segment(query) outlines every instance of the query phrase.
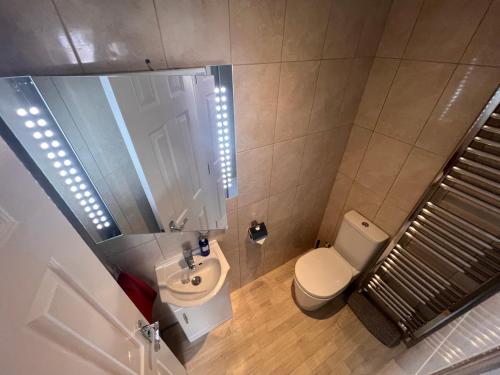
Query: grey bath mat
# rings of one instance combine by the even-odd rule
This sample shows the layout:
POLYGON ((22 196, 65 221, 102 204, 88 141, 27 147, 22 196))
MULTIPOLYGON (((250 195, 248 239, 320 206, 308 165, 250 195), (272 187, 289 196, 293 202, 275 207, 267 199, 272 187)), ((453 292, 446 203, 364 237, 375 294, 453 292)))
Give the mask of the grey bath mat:
POLYGON ((368 330, 372 334, 381 342, 388 347, 393 347, 399 344, 401 337, 401 333, 395 324, 387 317, 363 295, 356 292, 353 292, 348 299, 348 304, 358 318, 368 330))

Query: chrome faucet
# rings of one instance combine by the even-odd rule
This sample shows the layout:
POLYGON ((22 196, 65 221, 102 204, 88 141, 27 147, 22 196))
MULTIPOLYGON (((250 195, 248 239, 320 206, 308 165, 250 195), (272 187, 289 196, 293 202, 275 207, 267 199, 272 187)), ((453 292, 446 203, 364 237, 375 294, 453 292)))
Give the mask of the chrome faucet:
POLYGON ((183 252, 185 261, 191 271, 196 269, 196 265, 193 257, 192 250, 193 249, 184 249, 183 252))

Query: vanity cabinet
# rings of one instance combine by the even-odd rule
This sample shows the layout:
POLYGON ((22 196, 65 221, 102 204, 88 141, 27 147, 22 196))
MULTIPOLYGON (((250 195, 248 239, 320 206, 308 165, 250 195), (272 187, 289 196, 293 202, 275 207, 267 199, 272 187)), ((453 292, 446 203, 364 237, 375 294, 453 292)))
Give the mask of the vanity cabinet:
POLYGON ((218 293, 208 301, 201 305, 193 307, 180 307, 170 304, 169 305, 189 341, 192 342, 209 332, 224 322, 232 318, 232 307, 229 292, 229 284, 227 280, 218 293))

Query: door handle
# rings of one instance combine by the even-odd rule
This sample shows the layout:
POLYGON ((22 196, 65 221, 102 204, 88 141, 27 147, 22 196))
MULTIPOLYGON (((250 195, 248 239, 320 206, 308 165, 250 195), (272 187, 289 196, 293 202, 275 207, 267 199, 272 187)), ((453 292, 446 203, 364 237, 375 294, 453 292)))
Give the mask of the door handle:
POLYGON ((159 326, 159 322, 157 321, 151 324, 147 324, 142 320, 138 320, 138 326, 139 330, 143 336, 144 337, 151 343, 153 343, 154 347, 154 351, 157 352, 160 350, 160 343, 159 326))
POLYGON ((187 216, 185 219, 184 217, 182 224, 178 225, 176 224, 174 220, 171 220, 169 224, 169 228, 171 232, 179 232, 183 230, 186 223, 187 223, 188 219, 187 216))

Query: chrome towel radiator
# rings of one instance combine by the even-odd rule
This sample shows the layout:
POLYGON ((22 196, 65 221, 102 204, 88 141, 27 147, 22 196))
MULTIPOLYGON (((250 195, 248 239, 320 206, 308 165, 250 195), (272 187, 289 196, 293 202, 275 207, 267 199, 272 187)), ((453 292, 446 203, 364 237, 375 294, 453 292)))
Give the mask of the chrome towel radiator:
POLYGON ((372 271, 361 281, 361 290, 393 319, 403 332, 407 345, 412 345, 463 311, 500 289, 500 92, 499 88, 469 131, 461 145, 432 184, 372 271))

